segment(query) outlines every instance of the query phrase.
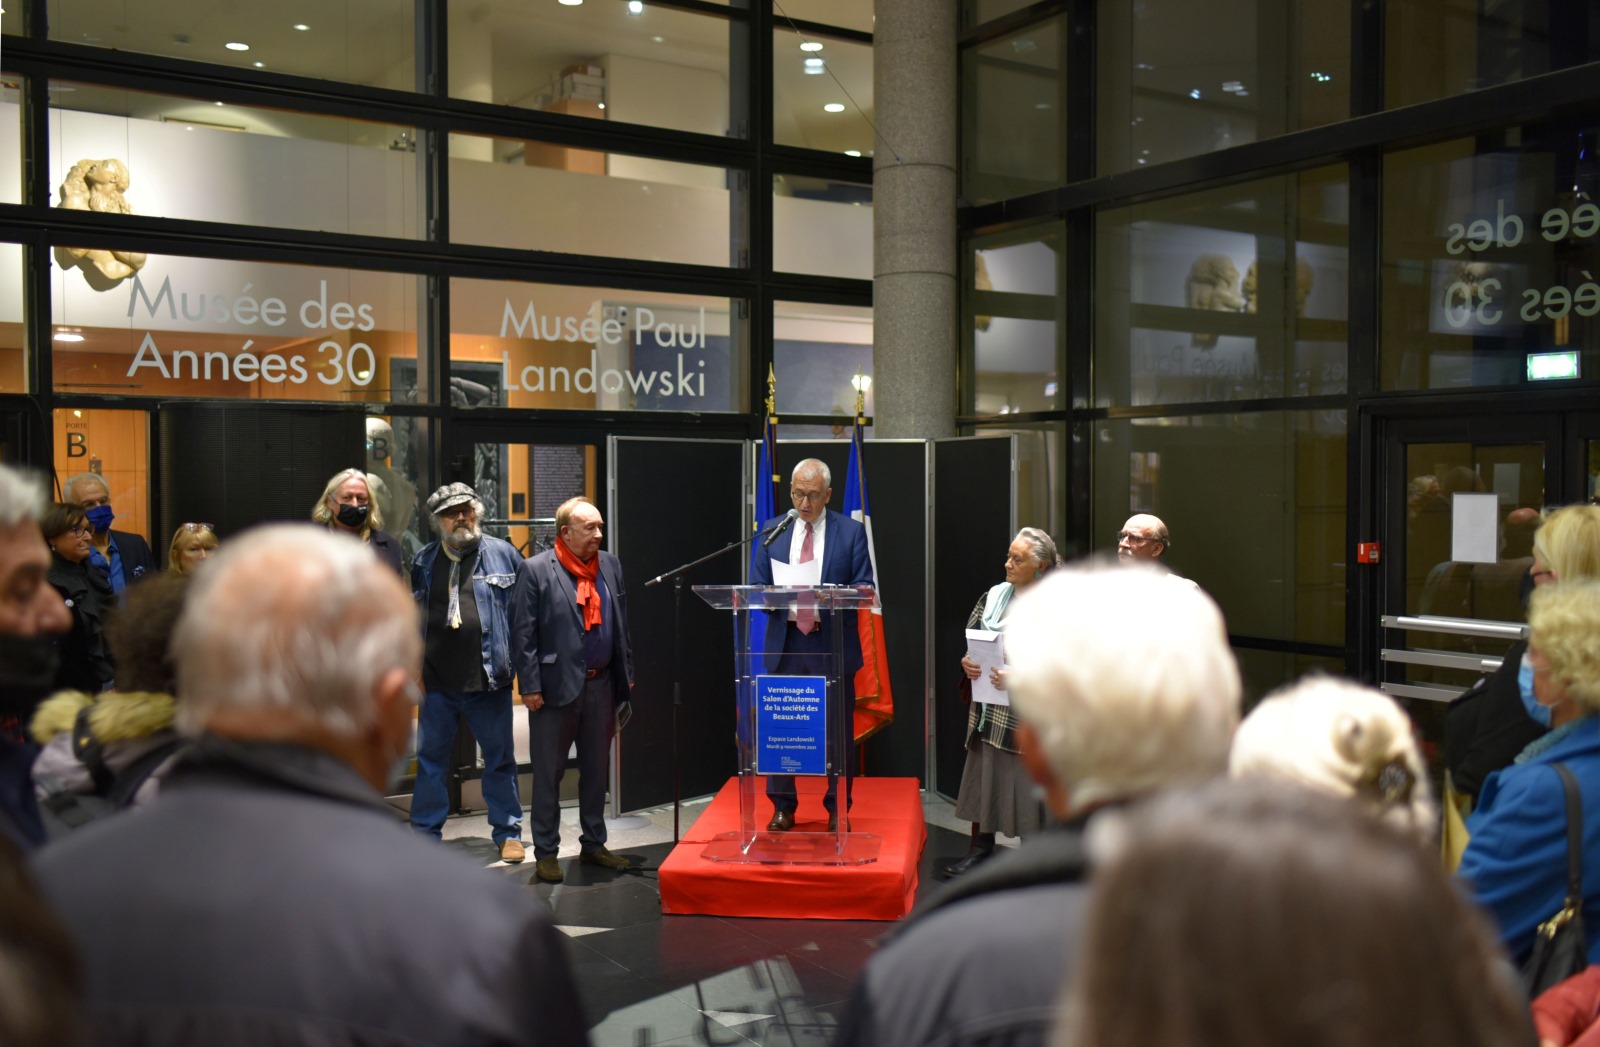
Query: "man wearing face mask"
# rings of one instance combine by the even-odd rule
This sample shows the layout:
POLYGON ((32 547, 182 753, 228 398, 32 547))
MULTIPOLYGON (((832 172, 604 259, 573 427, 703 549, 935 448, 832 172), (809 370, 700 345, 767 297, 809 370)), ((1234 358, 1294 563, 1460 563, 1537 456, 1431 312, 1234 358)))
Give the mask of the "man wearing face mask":
POLYGON ((411 596, 396 576, 356 541, 294 525, 257 528, 232 541, 195 579, 171 642, 180 695, 175 726, 194 743, 163 783, 161 799, 137 816, 115 817, 45 848, 34 864, 48 896, 71 930, 85 962, 85 1020, 99 1042, 186 1045, 290 1043, 431 1044, 581 1044, 588 1040, 564 948, 546 907, 522 886, 483 872, 397 826, 383 795, 407 755, 424 649, 411 596))
POLYGON ((60 595, 45 580, 52 559, 38 524, 45 505, 41 488, 15 470, 0 464, 0 835, 25 848, 43 843, 44 831, 29 771, 37 750, 22 733, 39 702, 48 695, 57 674, 59 653, 55 637, 71 628, 71 616, 60 595))
POLYGON ((438 839, 449 810, 446 781, 459 719, 464 715, 483 755, 482 790, 495 843, 504 862, 523 862, 526 850, 520 840, 522 816, 513 739, 510 644, 513 618, 513 588, 521 556, 508 541, 482 533, 478 525, 485 508, 470 486, 457 482, 438 488, 426 502, 440 537, 420 549, 410 568, 413 596, 421 609, 425 649, 423 667, 424 698, 418 728, 417 772, 410 815, 412 827, 438 839))
POLYGON ((97 473, 84 473, 69 478, 63 485, 63 501, 82 505, 93 531, 89 562, 107 577, 114 592, 120 595, 128 584, 157 573, 156 561, 146 539, 135 533, 111 529, 115 514, 112 508, 107 481, 97 473))

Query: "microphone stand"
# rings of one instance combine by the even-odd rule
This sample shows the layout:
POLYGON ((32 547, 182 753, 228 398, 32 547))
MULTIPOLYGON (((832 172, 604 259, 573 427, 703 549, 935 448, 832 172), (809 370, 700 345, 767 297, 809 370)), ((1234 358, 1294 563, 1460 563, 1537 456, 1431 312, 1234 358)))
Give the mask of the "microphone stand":
MULTIPOLYGON (((771 533, 774 537, 785 524, 778 524, 772 532, 757 530, 748 537, 732 542, 713 552, 663 573, 647 581, 644 587, 651 587, 670 579, 674 587, 673 635, 674 647, 672 697, 671 746, 670 750, 674 781, 674 803, 673 807, 674 829, 673 841, 676 846, 680 839, 681 794, 682 790, 678 751, 679 713, 682 704, 681 695, 681 612, 685 573, 698 566, 744 546, 771 533)), ((794 517, 786 515, 783 519, 787 524, 792 524, 794 517)))

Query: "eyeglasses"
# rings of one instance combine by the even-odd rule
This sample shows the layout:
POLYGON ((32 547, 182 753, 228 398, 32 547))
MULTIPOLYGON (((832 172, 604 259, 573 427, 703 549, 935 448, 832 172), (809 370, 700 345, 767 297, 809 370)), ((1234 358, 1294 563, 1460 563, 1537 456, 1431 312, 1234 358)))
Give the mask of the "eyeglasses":
POLYGON ((205 531, 215 533, 215 528, 213 524, 205 522, 185 522, 180 525, 181 530, 192 532, 198 532, 205 531))
POLYGON ((802 491, 791 488, 791 497, 794 502, 804 502, 808 504, 816 502, 822 502, 826 501, 827 491, 802 491))
POLYGON ((70 533, 79 537, 86 537, 93 535, 93 527, 86 525, 79 525, 69 528, 70 533))
POLYGON ((1148 536, 1126 531, 1122 531, 1116 536, 1119 542, 1125 540, 1133 544, 1140 544, 1153 541, 1164 541, 1166 540, 1156 536, 1148 536))

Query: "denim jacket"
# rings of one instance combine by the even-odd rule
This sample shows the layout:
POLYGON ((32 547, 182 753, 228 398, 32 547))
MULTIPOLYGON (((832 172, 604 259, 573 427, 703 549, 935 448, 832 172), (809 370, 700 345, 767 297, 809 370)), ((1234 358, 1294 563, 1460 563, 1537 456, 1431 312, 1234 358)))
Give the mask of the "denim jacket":
MULTIPOLYGON (((473 587, 480 620, 483 626, 482 644, 483 667, 489 691, 511 686, 513 676, 510 654, 511 621, 516 570, 522 558, 514 546, 505 540, 484 533, 481 539, 473 574, 473 587)), ((423 547, 412 560, 411 577, 414 597, 422 611, 422 628, 426 639, 427 619, 426 613, 435 561, 439 558, 439 541, 434 541, 423 547)))

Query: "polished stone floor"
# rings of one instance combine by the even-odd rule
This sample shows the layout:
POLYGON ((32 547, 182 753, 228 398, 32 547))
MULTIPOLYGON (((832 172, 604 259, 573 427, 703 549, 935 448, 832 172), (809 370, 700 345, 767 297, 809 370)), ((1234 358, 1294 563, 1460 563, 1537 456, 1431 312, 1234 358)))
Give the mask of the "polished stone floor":
MULTIPOLYGON (((482 814, 453 817, 444 830, 448 846, 460 847, 483 862, 488 871, 526 884, 550 905, 556 923, 568 936, 572 962, 595 1047, 642 1047, 649 1044, 820 1045, 829 1043, 837 1018, 878 938, 895 925, 864 921, 780 920, 662 915, 655 871, 672 846, 672 809, 668 807, 611 824, 608 847, 641 863, 641 871, 620 873, 579 864, 576 810, 563 808, 563 884, 547 885, 534 880, 532 862, 511 866, 499 862, 482 814)), ((966 853, 967 826, 954 820, 950 804, 936 798, 924 800, 929 836, 920 864, 919 899, 938 886, 937 868, 966 853)), ((704 799, 684 804, 679 823, 686 829, 707 804, 704 799)))

